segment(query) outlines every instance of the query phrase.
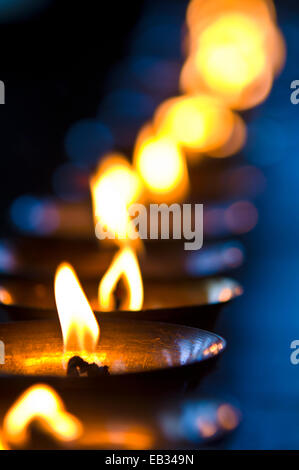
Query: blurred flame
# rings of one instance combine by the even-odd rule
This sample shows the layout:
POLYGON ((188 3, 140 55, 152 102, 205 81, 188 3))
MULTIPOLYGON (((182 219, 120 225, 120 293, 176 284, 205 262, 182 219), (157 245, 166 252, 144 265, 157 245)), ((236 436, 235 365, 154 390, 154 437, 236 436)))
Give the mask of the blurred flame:
POLYGON ((187 14, 187 21, 189 29, 189 54, 181 74, 181 85, 184 91, 191 93, 205 89, 214 95, 219 97, 228 105, 237 109, 243 109, 251 107, 265 99, 271 88, 274 75, 279 71, 284 61, 285 49, 283 38, 275 22, 275 10, 272 2, 261 0, 216 0, 212 2, 205 0, 193 0, 189 6, 187 14))
POLYGON ((187 193, 189 182, 187 168, 184 156, 182 151, 173 139, 168 135, 155 133, 151 125, 147 125, 143 127, 138 136, 134 151, 134 163, 146 186, 150 194, 151 200, 167 202, 183 200, 187 193))
POLYGON ((198 34, 205 24, 210 20, 228 11, 238 11, 266 22, 272 21, 276 21, 276 17, 275 8, 272 0, 242 0, 242 3, 238 0, 213 0, 212 2, 208 0, 191 0, 188 6, 187 13, 187 23, 189 27, 194 34, 198 34))
POLYGON ((29 441, 29 427, 32 422, 37 420, 42 429, 58 440, 65 442, 70 442, 76 440, 80 435, 82 431, 82 425, 74 416, 65 411, 63 402, 54 390, 48 386, 43 384, 39 384, 31 387, 22 394, 7 413, 4 419, 3 429, 6 440, 12 445, 19 447, 23 446, 29 441))
POLYGON ((5 287, 1 286, 0 287, 0 301, 2 304, 9 305, 13 303, 13 299, 11 294, 10 293, 5 287))
POLYGON ((112 234, 122 241, 128 239, 132 230, 136 230, 130 219, 128 212, 128 207, 134 202, 140 199, 142 191, 142 184, 139 176, 134 170, 123 156, 119 154, 109 154, 106 158, 99 166, 97 171, 92 177, 90 181, 95 223, 99 222, 112 234))
MULTIPOLYGON (((136 228, 130 218, 128 210, 130 205, 140 199, 143 187, 139 176, 137 173, 121 155, 110 155, 106 159, 100 166, 97 172, 91 179, 91 187, 94 210, 95 221, 106 225, 108 230, 116 235, 121 242, 121 247, 131 239, 132 232, 136 232, 136 228)), ((132 248, 126 246, 121 249, 112 262, 111 266, 103 277, 99 287, 99 304, 102 311, 109 311, 114 308, 113 293, 118 281, 123 277, 127 291, 126 299, 122 302, 121 309, 138 310, 142 307, 143 299, 143 285, 137 257, 132 248)), ((139 238, 133 237, 136 245, 140 247, 142 243, 139 238)))
POLYGON ((256 79, 263 70, 266 64, 266 54, 262 46, 263 36, 256 23, 244 15, 232 13, 223 16, 214 22, 204 30, 200 38, 198 48, 195 57, 196 64, 204 79, 212 90, 217 92, 220 88, 222 93, 229 95, 239 93, 246 86, 256 79))
POLYGON ((161 105, 156 112, 154 121, 160 133, 162 133, 169 136, 180 145, 189 150, 200 152, 208 152, 216 149, 224 145, 230 138, 233 132, 235 120, 234 113, 226 107, 217 99, 207 95, 202 94, 193 96, 184 96, 168 100, 161 105))
POLYGON ((124 247, 115 256, 109 268, 103 277, 99 285, 98 298, 100 310, 105 311, 111 311, 115 307, 114 302, 113 293, 119 280, 123 278, 126 286, 127 294, 120 307, 123 310, 141 310, 143 303, 143 287, 142 278, 137 257, 133 250, 129 247, 124 247))
POLYGON ((62 331, 65 353, 70 353, 73 355, 75 352, 84 358, 95 351, 100 335, 100 329, 97 321, 82 288, 75 272, 71 265, 67 263, 63 263, 58 266, 55 277, 55 298, 62 331))
POLYGON ((146 191, 147 201, 168 203, 184 201, 189 192, 189 182, 185 152, 190 160, 200 158, 202 154, 206 153, 213 157, 222 158, 238 152, 246 141, 246 127, 241 117, 231 110, 236 109, 248 109, 258 104, 266 98, 271 89, 274 77, 281 69, 285 58, 285 43, 276 21, 276 12, 272 0, 194 0, 190 0, 187 12, 188 35, 184 43, 187 54, 185 63, 181 71, 180 84, 184 94, 180 97, 169 99, 160 105, 155 114, 151 123, 143 126, 136 139, 133 156, 134 170, 122 155, 110 154, 91 180, 91 187, 95 222, 105 226, 105 231, 115 233, 117 240, 127 241, 132 238, 140 242, 139 236, 129 237, 136 229, 128 214, 129 205, 138 201, 144 187, 146 191))

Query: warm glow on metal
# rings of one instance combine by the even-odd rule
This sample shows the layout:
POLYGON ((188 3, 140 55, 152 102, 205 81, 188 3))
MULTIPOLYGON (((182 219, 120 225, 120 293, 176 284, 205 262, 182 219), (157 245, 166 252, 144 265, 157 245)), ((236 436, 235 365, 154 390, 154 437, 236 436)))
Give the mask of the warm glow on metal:
POLYGON ((137 140, 134 152, 134 163, 143 181, 149 192, 151 201, 164 202, 178 201, 183 200, 187 193, 189 184, 187 168, 185 158, 183 153, 176 142, 170 136, 163 134, 156 134, 150 125, 146 125, 140 132, 137 140))
POLYGON ((97 321, 82 288, 75 272, 71 265, 67 263, 63 263, 58 266, 55 277, 55 299, 62 331, 65 353, 76 353, 84 358, 85 354, 94 352, 99 340, 100 333, 100 329, 97 321))
POLYGON ((113 294, 117 285, 118 281, 122 278, 124 281, 126 289, 126 295, 121 304, 119 309, 126 310, 141 310, 143 303, 143 285, 142 278, 137 257, 131 247, 124 247, 115 256, 109 268, 103 277, 99 285, 98 298, 100 310, 105 311, 112 311, 115 307, 114 296, 113 294))
POLYGON ((130 220, 128 213, 128 207, 133 203, 140 199, 142 191, 142 186, 140 178, 137 173, 123 156, 118 154, 111 154, 100 164, 97 171, 91 178, 91 190, 95 223, 100 222, 102 226, 105 226, 105 230, 119 239, 123 240, 128 239, 130 234, 134 227, 130 220))
POLYGON ((86 444, 90 447, 91 445, 96 448, 100 447, 102 449, 111 448, 112 445, 113 448, 125 450, 142 450, 151 449, 154 444, 155 438, 154 434, 151 430, 139 425, 109 423, 107 426, 100 430, 90 431, 82 438, 81 443, 86 444))
POLYGON ((82 431, 82 426, 79 420, 65 410, 63 402, 54 390, 48 386, 43 384, 39 384, 31 387, 22 394, 7 413, 4 419, 3 428, 4 435, 9 444, 16 447, 24 447, 30 438, 29 427, 33 421, 37 422, 42 429, 53 437, 60 441, 67 442, 71 442, 77 439, 80 435, 82 431))
POLYGON ((229 139, 233 132, 235 117, 234 113, 226 107, 219 100, 207 95, 201 94, 193 96, 185 96, 171 99, 163 103, 158 109, 155 115, 155 125, 159 132, 169 136, 180 145, 190 151, 203 152, 208 152, 223 146, 229 139))

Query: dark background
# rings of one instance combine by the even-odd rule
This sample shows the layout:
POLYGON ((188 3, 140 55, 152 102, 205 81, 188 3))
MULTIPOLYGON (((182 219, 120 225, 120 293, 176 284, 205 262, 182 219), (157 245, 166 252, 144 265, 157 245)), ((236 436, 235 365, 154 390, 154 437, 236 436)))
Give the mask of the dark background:
POLYGON ((15 196, 25 193, 46 194, 52 190, 51 181, 51 174, 57 165, 67 159, 64 148, 64 138, 67 130, 72 123, 82 118, 95 117, 108 73, 111 67, 125 55, 128 37, 138 19, 142 6, 142 2, 103 2, 99 1, 71 2, 59 0, 50 2, 48 6, 28 19, 0 25, 1 59, 1 78, 6 86, 6 105, 0 107, 0 140, 1 144, 0 171, 2 178, 0 190, 0 218, 2 225, 6 223, 8 204, 15 196))
MULTIPOLYGON (((298 218, 299 142, 298 137, 299 107, 290 104, 290 82, 298 78, 299 8, 294 1, 276 1, 279 23, 287 41, 287 62, 283 72, 277 80, 267 101, 254 110, 253 118, 249 125, 249 135, 243 159, 262 168, 267 180, 266 192, 256 201, 259 213, 259 224, 253 232, 246 236, 247 263, 240 277, 246 292, 222 318, 218 331, 228 339, 228 348, 217 372, 209 377, 203 385, 201 394, 231 399, 240 405, 244 418, 240 430, 228 441, 220 443, 218 447, 254 449, 299 449, 299 368, 290 364, 290 342, 299 337, 299 287, 298 218)), ((146 7, 155 3, 164 4, 170 16, 181 7, 183 13, 187 2, 175 0, 134 2, 97 1, 73 2, 59 0, 51 2, 33 17, 0 25, 1 57, 1 78, 6 84, 6 104, 0 107, 0 230, 5 234, 9 228, 8 209, 13 198, 24 193, 47 194, 52 192, 51 175, 57 166, 67 160, 64 144, 65 133, 71 124, 82 118, 95 117, 102 97, 107 87, 109 72, 114 65, 126 57, 133 31, 146 7)))

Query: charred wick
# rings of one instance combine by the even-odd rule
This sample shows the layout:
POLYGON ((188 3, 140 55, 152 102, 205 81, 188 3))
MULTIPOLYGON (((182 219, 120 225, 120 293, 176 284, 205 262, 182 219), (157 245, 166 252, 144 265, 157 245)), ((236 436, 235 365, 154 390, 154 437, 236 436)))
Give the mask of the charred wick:
POLYGON ((100 377, 110 375, 108 366, 104 366, 100 367, 95 362, 90 364, 78 356, 74 356, 68 361, 67 370, 67 377, 78 377, 87 375, 87 377, 100 377))

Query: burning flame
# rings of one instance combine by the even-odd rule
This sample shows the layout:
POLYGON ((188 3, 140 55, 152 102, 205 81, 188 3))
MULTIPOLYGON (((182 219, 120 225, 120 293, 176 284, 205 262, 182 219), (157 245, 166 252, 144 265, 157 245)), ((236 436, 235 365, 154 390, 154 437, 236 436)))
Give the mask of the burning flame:
MULTIPOLYGON (((134 202, 140 199, 142 191, 142 186, 140 178, 124 157, 118 154, 110 154, 100 165, 97 171, 91 179, 91 190, 95 223, 96 224, 100 223, 111 239, 128 240, 131 230, 135 230, 135 226, 131 223, 127 208, 134 202)), ((98 238, 103 239, 99 235, 98 238)))
POLYGON ((142 308, 143 300, 143 287, 142 278, 137 257, 133 250, 129 247, 124 247, 115 256, 109 268, 103 277, 99 285, 98 297, 100 309, 103 311, 111 311, 115 306, 113 294, 119 280, 123 277, 127 291, 127 295, 121 305, 121 310, 139 310, 142 308))
POLYGON ((75 272, 71 265, 67 263, 63 263, 58 266, 55 277, 55 296, 58 313, 62 331, 65 353, 78 353, 83 359, 87 353, 91 353, 95 351, 100 335, 100 329, 97 321, 82 288, 75 272))
MULTIPOLYGON (((120 240, 121 249, 113 260, 111 265, 101 281, 99 288, 99 305, 101 310, 108 311, 115 309, 113 292, 119 280, 123 277, 127 291, 126 297, 121 304, 121 309, 138 310, 142 307, 143 299, 143 285, 137 257, 132 249, 128 245, 133 238, 136 249, 143 245, 139 237, 131 236, 137 230, 130 218, 128 210, 130 205, 141 198, 143 187, 140 177, 123 156, 119 155, 109 155, 99 168, 97 172, 91 179, 91 188, 94 211, 95 222, 101 224, 101 231, 105 225, 112 239, 120 240)), ((96 233, 99 239, 103 238, 96 233)))
POLYGON ((151 196, 151 200, 161 201, 165 202, 178 201, 183 200, 188 191, 188 175, 186 163, 184 155, 180 148, 170 135, 164 134, 159 135, 155 133, 151 125, 146 125, 140 132, 135 146, 134 155, 134 163, 141 177, 151 196))
POLYGON ((29 439, 29 427, 32 422, 36 420, 42 428, 45 431, 58 440, 65 442, 70 442, 76 440, 80 435, 82 431, 82 425, 74 416, 65 411, 63 402, 54 390, 48 386, 43 384, 39 384, 31 387, 22 394, 7 413, 4 419, 3 429, 6 440, 12 445, 19 447, 25 446, 29 439))

